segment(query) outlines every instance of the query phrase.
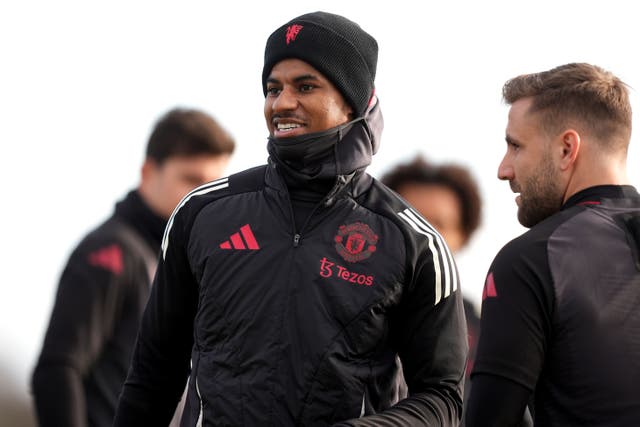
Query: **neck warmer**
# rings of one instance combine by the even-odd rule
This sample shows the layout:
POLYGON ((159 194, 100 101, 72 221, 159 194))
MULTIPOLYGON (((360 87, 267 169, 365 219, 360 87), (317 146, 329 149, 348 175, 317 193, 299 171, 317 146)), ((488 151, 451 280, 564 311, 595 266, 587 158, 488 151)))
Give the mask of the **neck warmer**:
POLYGON ((347 123, 324 131, 288 138, 269 138, 267 147, 271 159, 279 168, 290 190, 303 189, 315 193, 316 197, 325 195, 333 189, 337 191, 349 182, 354 175, 365 170, 371 162, 373 156, 377 151, 383 126, 382 114, 377 99, 363 116, 347 123))

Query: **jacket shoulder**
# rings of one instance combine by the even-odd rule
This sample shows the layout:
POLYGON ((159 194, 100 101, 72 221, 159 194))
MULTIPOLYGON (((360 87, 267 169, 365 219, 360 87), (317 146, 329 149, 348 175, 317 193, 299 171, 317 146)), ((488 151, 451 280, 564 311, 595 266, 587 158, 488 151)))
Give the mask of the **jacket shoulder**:
POLYGON ((219 199, 235 195, 252 191, 257 191, 264 186, 264 178, 267 165, 262 165, 239 172, 213 181, 202 185, 196 188, 187 194, 177 206, 174 211, 174 215, 185 206, 188 206, 190 210, 199 210, 202 206, 219 199))
POLYGON ((261 165, 230 175, 228 179, 229 181, 229 191, 234 194, 244 193, 245 192, 258 190, 264 187, 265 183, 265 176, 268 165, 261 165))
MULTIPOLYGON (((407 217, 415 218, 419 219, 422 223, 428 224, 428 222, 397 193, 374 178, 372 184, 366 196, 362 201, 363 205, 370 210, 392 221, 402 230, 411 234, 412 225, 412 221, 407 221, 407 217)), ((430 225, 427 226, 432 229, 430 225)))
POLYGON ((128 228, 113 216, 112 216, 85 234, 78 242, 74 250, 76 252, 89 252, 98 248, 114 244, 121 245, 125 243, 126 238, 122 236, 128 232, 128 228))
MULTIPOLYGON (((499 261, 508 265, 514 265, 518 263, 528 263, 530 258, 538 256, 546 259, 548 247, 550 240, 557 232, 560 227, 575 227, 575 218, 577 214, 586 210, 588 208, 580 207, 574 207, 569 209, 561 211, 545 219, 518 236, 509 241, 499 250, 493 261, 499 261)), ((581 234, 577 231, 576 235, 581 234)))

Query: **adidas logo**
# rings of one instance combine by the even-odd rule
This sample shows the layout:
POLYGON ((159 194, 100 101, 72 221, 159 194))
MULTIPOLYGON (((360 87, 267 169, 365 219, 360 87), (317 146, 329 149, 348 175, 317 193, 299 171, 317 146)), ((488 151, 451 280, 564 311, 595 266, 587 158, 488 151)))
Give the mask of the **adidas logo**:
POLYGON ((227 240, 218 246, 222 249, 228 250, 230 249, 243 250, 247 249, 252 250, 256 250, 261 249, 253 233, 249 224, 246 224, 240 228, 240 231, 235 233, 231 235, 229 240, 227 240))
POLYGON ((482 299, 483 301, 487 298, 494 298, 498 296, 496 288, 494 279, 493 272, 490 272, 487 277, 485 283, 482 295, 482 299))
POLYGON ((109 271, 114 274, 118 275, 122 273, 124 264, 122 252, 120 248, 116 243, 111 245, 97 250, 89 254, 88 259, 89 264, 93 266, 100 267, 109 271))

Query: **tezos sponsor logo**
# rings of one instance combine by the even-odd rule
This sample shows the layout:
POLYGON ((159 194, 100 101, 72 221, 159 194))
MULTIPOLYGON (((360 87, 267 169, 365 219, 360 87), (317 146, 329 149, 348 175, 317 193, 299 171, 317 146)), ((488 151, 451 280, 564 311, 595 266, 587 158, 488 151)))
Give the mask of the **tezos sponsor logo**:
POLYGON ((320 261, 320 268, 319 275, 324 278, 337 277, 347 282, 359 285, 372 286, 374 278, 373 276, 350 271, 348 269, 329 260, 324 256, 320 261))

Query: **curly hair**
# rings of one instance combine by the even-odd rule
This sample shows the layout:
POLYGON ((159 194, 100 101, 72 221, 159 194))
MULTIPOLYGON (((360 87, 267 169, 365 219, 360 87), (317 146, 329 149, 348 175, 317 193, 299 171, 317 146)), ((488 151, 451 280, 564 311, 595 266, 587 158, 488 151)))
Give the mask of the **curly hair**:
POLYGON ((457 196, 462 208, 461 216, 465 245, 480 225, 482 204, 479 189, 475 180, 467 169, 457 164, 449 163, 435 165, 425 160, 422 156, 418 155, 410 163, 399 164, 381 178, 382 182, 393 190, 399 193, 402 186, 406 184, 417 184, 440 185, 451 189, 457 196))

